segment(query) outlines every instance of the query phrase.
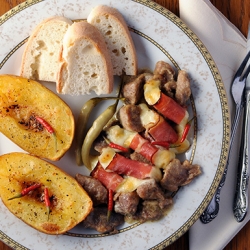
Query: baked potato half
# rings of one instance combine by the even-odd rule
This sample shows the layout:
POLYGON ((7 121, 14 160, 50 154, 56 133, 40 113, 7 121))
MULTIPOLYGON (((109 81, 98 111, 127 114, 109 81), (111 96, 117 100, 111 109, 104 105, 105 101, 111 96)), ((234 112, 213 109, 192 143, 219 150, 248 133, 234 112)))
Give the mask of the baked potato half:
POLYGON ((75 125, 73 115, 68 105, 59 97, 51 91, 41 84, 33 80, 11 75, 0 75, 0 131, 16 144, 24 150, 39 157, 55 161, 60 159, 70 147, 73 141, 75 125))
POLYGON ((71 229, 76 225, 85 219, 92 209, 92 202, 90 198, 83 188, 78 183, 75 179, 54 165, 34 156, 24 153, 11 153, 0 156, 0 195, 3 202, 12 213, 26 223, 39 231, 49 234, 61 234, 71 229), (26 188, 35 184, 40 184, 40 186, 26 195, 19 198, 10 199, 23 191, 26 188), (50 204, 49 208, 50 212, 49 213, 46 205, 44 191, 45 187, 48 189, 50 204))

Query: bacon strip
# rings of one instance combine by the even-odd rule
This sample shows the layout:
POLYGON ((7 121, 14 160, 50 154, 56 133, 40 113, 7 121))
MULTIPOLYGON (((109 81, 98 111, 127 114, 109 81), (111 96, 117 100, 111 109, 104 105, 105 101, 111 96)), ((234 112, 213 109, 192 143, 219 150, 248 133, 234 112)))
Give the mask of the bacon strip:
POLYGON ((161 116, 159 122, 152 127, 148 130, 149 134, 153 137, 155 141, 165 141, 171 144, 171 143, 175 143, 178 139, 178 135, 171 125, 161 116))
POLYGON ((106 171, 98 162, 98 164, 95 168, 91 173, 91 176, 99 180, 107 189, 111 189, 111 190, 115 191, 118 187, 124 180, 120 175, 114 172, 110 172, 106 171))
POLYGON ((132 140, 130 144, 130 148, 132 149, 143 156, 148 160, 152 162, 152 158, 154 154, 158 151, 158 148, 152 145, 149 141, 145 139, 141 136, 138 134, 136 134, 132 140))
POLYGON ((161 96, 157 103, 153 105, 155 109, 168 119, 176 123, 176 124, 180 124, 180 123, 185 116, 185 112, 186 110, 171 98, 161 93, 161 96))
POLYGON ((116 154, 112 161, 107 168, 108 169, 117 173, 118 174, 130 176, 134 177, 138 179, 153 178, 158 180, 161 179, 161 174, 160 170, 151 165, 141 162, 129 159, 119 154, 116 154))

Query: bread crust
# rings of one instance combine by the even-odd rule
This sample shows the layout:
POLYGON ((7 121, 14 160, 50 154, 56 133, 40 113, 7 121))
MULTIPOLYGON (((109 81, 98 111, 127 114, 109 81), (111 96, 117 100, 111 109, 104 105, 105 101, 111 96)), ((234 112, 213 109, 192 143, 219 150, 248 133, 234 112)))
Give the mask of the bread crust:
MULTIPOLYGON (((68 68, 69 64, 69 56, 70 58, 69 52, 71 49, 82 41, 85 41, 93 46, 96 50, 98 54, 101 58, 102 70, 101 75, 106 79, 105 84, 107 86, 102 86, 102 91, 95 90, 96 94, 107 94, 112 92, 113 88, 113 73, 111 59, 106 46, 104 39, 99 31, 93 26, 85 21, 79 21, 81 22, 76 22, 72 24, 66 33, 63 40, 63 44, 59 59, 60 65, 57 77, 57 93, 76 95, 81 94, 89 94, 92 89, 85 89, 84 93, 75 93, 69 92, 64 89, 68 83, 66 82, 66 78, 70 77, 68 73, 71 73, 68 68)), ((80 56, 84 57, 84 53, 80 56)))
MULTIPOLYGON (((95 26, 100 30, 98 26, 100 26, 96 23, 96 19, 101 17, 102 16, 107 16, 108 14, 108 18, 112 19, 119 27, 122 33, 122 35, 124 42, 129 48, 128 53, 125 55, 130 58, 131 62, 129 66, 129 68, 125 66, 125 62, 126 61, 122 60, 121 64, 124 64, 118 69, 116 69, 118 65, 114 65, 114 61, 112 57, 111 58, 113 64, 114 70, 114 74, 119 75, 121 75, 124 70, 126 74, 131 75, 136 75, 138 66, 137 68, 138 63, 137 58, 135 47, 129 30, 127 24, 124 19, 121 13, 116 9, 112 7, 104 5, 99 5, 94 8, 90 13, 87 19, 88 22, 95 26)), ((112 45, 112 47, 108 45, 108 50, 112 56, 114 48, 112 45)), ((106 39, 106 43, 109 44, 109 37, 105 35, 107 34, 102 34, 105 38, 106 39)))
MULTIPOLYGON (((40 72, 34 72, 38 70, 33 68, 32 69, 32 64, 36 64, 37 63, 37 59, 35 55, 34 55, 32 51, 36 50, 37 55, 41 54, 42 52, 39 46, 38 47, 39 39, 39 33, 44 29, 48 29, 50 28, 49 24, 54 24, 58 23, 59 24, 64 23, 70 26, 73 22, 69 19, 62 16, 51 16, 53 17, 46 18, 35 27, 27 42, 22 58, 20 74, 21 76, 35 80, 40 80, 51 81, 55 82, 56 78, 56 73, 54 77, 49 77, 44 75, 40 75, 40 72), (37 46, 37 49, 34 49, 35 46, 37 46)), ((61 44, 57 44, 59 45, 56 45, 56 51, 52 51, 55 53, 55 56, 58 60, 61 44)), ((50 70, 49 69, 46 68, 46 64, 42 65, 46 70, 50 70)), ((45 43, 49 40, 48 38, 46 42, 44 40, 45 46, 49 47, 45 43)), ((55 63, 54 61, 54 64, 55 68, 59 67, 55 63)), ((61 40, 63 39, 58 39, 61 40)))

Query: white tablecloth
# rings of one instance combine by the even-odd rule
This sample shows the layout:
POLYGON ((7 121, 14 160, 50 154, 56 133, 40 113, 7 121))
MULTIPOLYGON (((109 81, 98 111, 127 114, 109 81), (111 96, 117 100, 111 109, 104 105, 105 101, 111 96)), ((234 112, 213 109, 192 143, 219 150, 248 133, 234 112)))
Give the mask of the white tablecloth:
MULTIPOLYGON (((232 79, 242 60, 246 54, 246 39, 235 26, 231 23, 207 0, 179 0, 180 8, 180 17, 194 32, 201 40, 207 48, 215 61, 222 77, 228 97, 231 114, 231 118, 233 118, 234 107, 230 92, 230 88, 232 79)), ((237 131, 231 154, 226 181, 221 191, 220 210, 219 214, 213 221, 208 224, 202 224, 199 219, 190 229, 190 250, 210 250, 223 249, 226 245, 248 221, 250 217, 250 212, 242 223, 238 223, 234 218, 232 208, 235 188, 237 168, 237 163, 240 141, 240 131, 237 131)))

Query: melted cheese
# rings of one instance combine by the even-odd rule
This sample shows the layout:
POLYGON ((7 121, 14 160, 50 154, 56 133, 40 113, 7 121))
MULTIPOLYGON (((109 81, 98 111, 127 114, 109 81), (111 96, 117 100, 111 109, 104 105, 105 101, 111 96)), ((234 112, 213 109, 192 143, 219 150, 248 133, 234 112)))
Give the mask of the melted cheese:
POLYGON ((140 116, 143 127, 148 128, 153 126, 159 122, 160 116, 158 113, 153 110, 149 109, 147 105, 144 102, 143 104, 139 104, 140 109, 141 107, 141 112, 140 116))
POLYGON ((144 96, 146 101, 149 105, 153 105, 159 100, 161 95, 160 84, 161 83, 160 80, 158 80, 152 79, 148 81, 144 84, 144 96))
POLYGON ((157 167, 155 167, 157 166, 153 167, 150 173, 150 178, 157 180, 155 181, 160 181, 162 179, 162 175, 161 170, 157 167))
POLYGON ((175 128, 179 136, 180 137, 181 137, 185 127, 188 121, 189 115, 189 114, 186 110, 185 115, 181 122, 177 125, 176 126, 175 128))
POLYGON ((103 168, 106 169, 110 163, 113 159, 116 153, 114 149, 107 147, 105 149, 104 147, 101 154, 98 158, 98 159, 103 168))
POLYGON ((185 152, 189 149, 190 145, 190 143, 186 138, 182 143, 178 143, 178 142, 174 144, 178 147, 175 147, 169 148, 170 151, 175 153, 176 154, 180 154, 185 152))
POLYGON ((178 134, 178 140, 174 145, 178 147, 173 147, 169 149, 171 151, 175 153, 176 154, 180 154, 185 152, 189 149, 190 145, 190 142, 186 139, 185 138, 184 142, 180 143, 181 138, 184 130, 189 118, 189 113, 186 111, 185 115, 180 124, 176 125, 176 127, 175 128, 178 134))
POLYGON ((152 159, 153 163, 156 167, 165 169, 166 167, 170 162, 171 161, 175 158, 175 153, 169 150, 159 149, 154 155, 152 159))
POLYGON ((130 145, 132 140, 137 133, 126 130, 122 128, 117 125, 110 127, 107 131, 107 138, 112 142, 124 147, 129 148, 130 145))
POLYGON ((124 181, 120 184, 116 191, 117 192, 132 192, 137 189, 140 185, 148 181, 149 180, 144 180, 138 179, 134 177, 129 176, 125 176, 127 177, 124 177, 124 181))

